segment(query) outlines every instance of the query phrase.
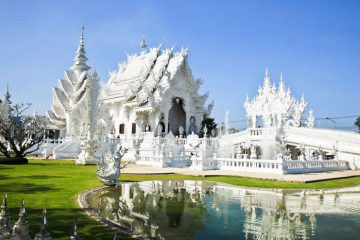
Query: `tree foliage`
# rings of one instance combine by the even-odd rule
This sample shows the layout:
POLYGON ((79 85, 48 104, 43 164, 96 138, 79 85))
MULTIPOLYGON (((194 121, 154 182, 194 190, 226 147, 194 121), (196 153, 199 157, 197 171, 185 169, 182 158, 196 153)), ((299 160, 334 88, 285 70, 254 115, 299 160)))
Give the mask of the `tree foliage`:
POLYGON ((200 138, 201 137, 204 137, 204 129, 206 125, 207 131, 207 136, 211 136, 211 134, 213 130, 216 131, 217 125, 215 122, 214 118, 206 117, 205 117, 202 122, 201 125, 201 129, 199 133, 200 138))
POLYGON ((356 120, 354 124, 356 125, 354 126, 357 126, 360 133, 360 115, 356 120))
POLYGON ((30 104, 18 104, 10 105, 9 106, 1 109, 3 110, 0 113, 0 151, 5 157, 10 158, 25 158, 26 155, 38 150, 44 135, 45 122, 36 116, 27 116, 23 113, 30 108, 30 104))

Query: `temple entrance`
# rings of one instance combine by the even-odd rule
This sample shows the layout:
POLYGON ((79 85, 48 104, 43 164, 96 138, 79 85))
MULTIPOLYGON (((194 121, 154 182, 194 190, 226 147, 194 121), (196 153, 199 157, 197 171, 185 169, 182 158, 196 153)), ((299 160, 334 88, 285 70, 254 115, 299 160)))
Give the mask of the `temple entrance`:
POLYGON ((175 135, 179 135, 179 127, 182 126, 185 130, 186 128, 186 114, 183 108, 183 100, 180 98, 173 98, 172 101, 172 106, 169 111, 168 126, 168 132, 170 132, 170 131, 175 135))

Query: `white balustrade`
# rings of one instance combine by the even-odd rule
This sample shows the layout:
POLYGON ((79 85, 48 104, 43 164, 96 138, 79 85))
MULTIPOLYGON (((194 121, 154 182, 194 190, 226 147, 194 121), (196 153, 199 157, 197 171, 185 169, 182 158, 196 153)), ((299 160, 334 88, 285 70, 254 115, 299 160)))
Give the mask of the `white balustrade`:
POLYGON ((260 129, 249 129, 250 135, 253 136, 258 136, 262 135, 262 130, 260 129))
POLYGON ((60 144, 62 143, 64 139, 43 139, 42 143, 43 142, 45 144, 60 144))

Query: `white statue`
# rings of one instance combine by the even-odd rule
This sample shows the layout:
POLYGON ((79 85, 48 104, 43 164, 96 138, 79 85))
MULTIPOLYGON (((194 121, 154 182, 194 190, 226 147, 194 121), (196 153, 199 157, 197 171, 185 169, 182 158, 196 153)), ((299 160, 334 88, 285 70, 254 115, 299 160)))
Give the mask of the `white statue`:
POLYGON ((301 144, 299 148, 300 152, 299 160, 303 160, 302 161, 306 160, 306 157, 305 148, 304 144, 301 144))
POLYGON ((99 162, 97 172, 99 180, 108 186, 115 186, 118 184, 118 180, 120 176, 120 170, 126 166, 127 164, 122 167, 121 166, 121 160, 127 151, 127 149, 122 149, 122 145, 118 144, 115 151, 113 151, 111 146, 110 145, 110 150, 104 155, 101 158, 99 162))
POLYGON ((197 131, 196 123, 196 119, 195 116, 191 116, 190 119, 190 121, 189 132, 193 132, 196 133, 197 131))
POLYGON ((250 148, 251 153, 250 156, 251 159, 256 159, 257 158, 256 149, 256 145, 254 144, 252 144, 250 148))
POLYGON ((315 119, 314 116, 313 110, 310 110, 309 113, 307 120, 307 124, 309 128, 313 128, 314 126, 315 119))

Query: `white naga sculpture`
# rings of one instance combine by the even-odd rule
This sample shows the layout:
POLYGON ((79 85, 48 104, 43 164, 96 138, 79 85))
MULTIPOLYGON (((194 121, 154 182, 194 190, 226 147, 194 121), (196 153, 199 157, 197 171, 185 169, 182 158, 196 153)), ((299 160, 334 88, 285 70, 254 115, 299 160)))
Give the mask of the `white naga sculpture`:
POLYGON ((117 186, 119 177, 120 177, 120 170, 125 167, 126 167, 127 164, 122 167, 121 166, 121 160, 127 151, 127 149, 122 149, 122 145, 118 144, 116 147, 115 151, 113 150, 113 146, 109 146, 109 151, 104 154, 101 158, 99 162, 97 172, 99 180, 108 186, 117 186))

